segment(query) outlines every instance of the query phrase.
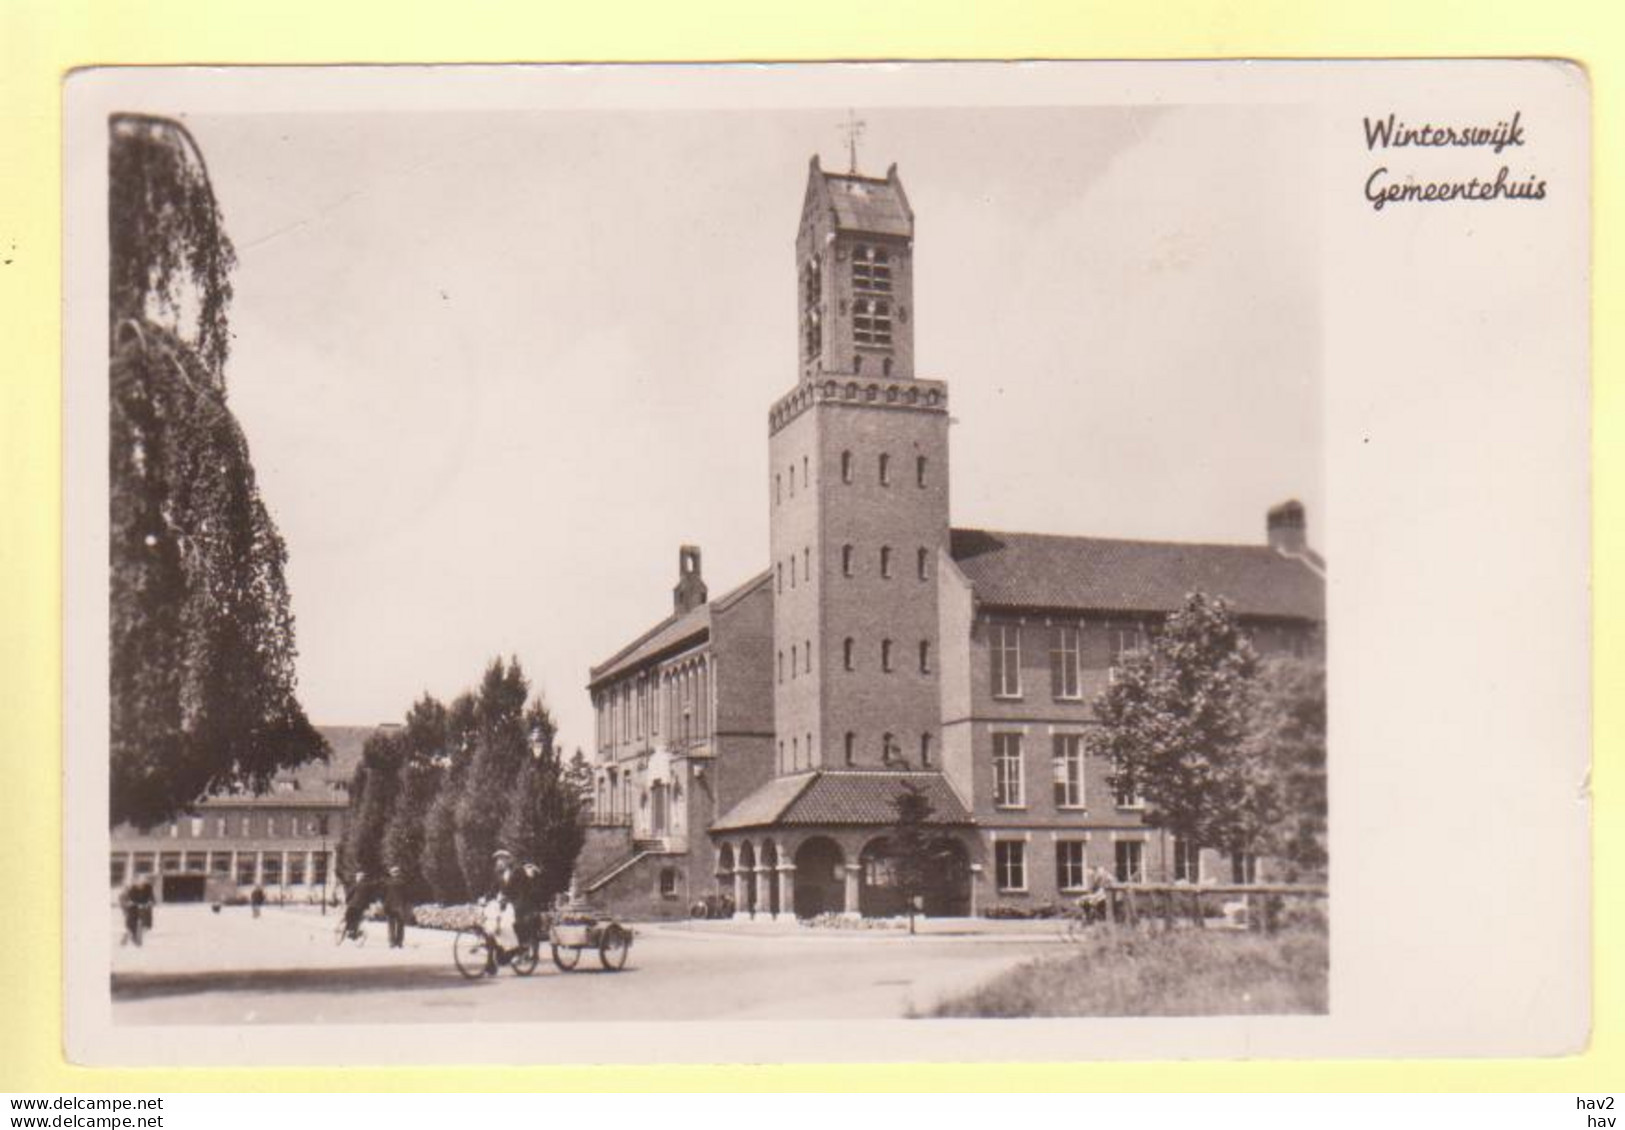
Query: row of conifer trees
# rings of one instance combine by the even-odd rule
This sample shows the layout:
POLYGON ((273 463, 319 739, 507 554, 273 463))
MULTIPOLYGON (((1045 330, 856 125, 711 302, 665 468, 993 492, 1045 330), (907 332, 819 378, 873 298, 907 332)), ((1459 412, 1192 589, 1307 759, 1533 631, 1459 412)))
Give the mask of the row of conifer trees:
POLYGON ((458 695, 448 706, 427 694, 412 705, 402 726, 381 729, 368 738, 350 787, 350 807, 339 852, 339 877, 348 884, 361 871, 373 878, 398 865, 417 899, 448 904, 464 902, 486 893, 492 882, 492 853, 501 846, 540 868, 542 893, 548 898, 567 889, 585 834, 590 773, 580 751, 567 763, 556 746, 556 726, 541 698, 530 698, 529 685, 516 659, 489 665, 478 689, 458 695))

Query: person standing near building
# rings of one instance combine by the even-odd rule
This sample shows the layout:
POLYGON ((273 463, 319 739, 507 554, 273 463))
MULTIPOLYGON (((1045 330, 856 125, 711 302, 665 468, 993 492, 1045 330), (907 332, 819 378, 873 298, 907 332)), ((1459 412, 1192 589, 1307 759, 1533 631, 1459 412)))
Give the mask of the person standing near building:
POLYGON ((368 880, 364 871, 357 871, 349 887, 344 919, 346 934, 351 937, 355 937, 367 909, 377 896, 374 884, 368 880))
POLYGON ((412 910, 408 887, 400 866, 395 865, 388 867, 388 874, 384 886, 384 908, 388 927, 390 948, 403 948, 404 936, 407 919, 411 916, 412 910))
POLYGON ((250 895, 250 903, 253 917, 257 919, 261 916, 261 912, 266 900, 266 896, 263 889, 260 885, 256 885, 250 895))

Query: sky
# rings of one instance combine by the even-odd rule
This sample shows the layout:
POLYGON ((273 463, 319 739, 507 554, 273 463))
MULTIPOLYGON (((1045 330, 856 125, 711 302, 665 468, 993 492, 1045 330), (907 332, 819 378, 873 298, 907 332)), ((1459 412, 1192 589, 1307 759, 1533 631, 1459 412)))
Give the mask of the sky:
MULTIPOLYGON (((318 725, 396 721, 425 690, 444 700, 473 685, 493 656, 516 656, 559 721, 565 746, 592 746, 587 670, 669 612, 680 543, 698 544, 713 597, 767 567, 767 409, 796 379, 795 237, 810 155, 837 171, 846 169, 845 107, 822 110, 189 115, 239 256, 226 380, 269 508, 287 544, 303 705, 318 725)), ((880 176, 895 161, 915 212, 916 374, 950 383, 952 520, 957 526, 1190 541, 1262 542, 1266 508, 1291 496, 1307 504, 1312 542, 1323 511, 1320 278, 1313 173, 1302 168, 1300 110, 1258 106, 864 109, 859 171, 880 176)))

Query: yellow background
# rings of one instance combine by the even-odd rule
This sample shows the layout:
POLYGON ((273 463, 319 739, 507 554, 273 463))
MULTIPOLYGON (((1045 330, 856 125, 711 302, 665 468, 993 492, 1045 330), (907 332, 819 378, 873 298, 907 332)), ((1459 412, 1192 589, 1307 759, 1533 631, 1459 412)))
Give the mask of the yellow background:
POLYGON ((0 755, 5 758, 0 834, 0 1091, 709 1089, 1522 1090, 1625 1091, 1625 899, 1620 898, 1625 827, 1618 785, 1625 710, 1609 692, 1621 684, 1625 638, 1619 630, 1625 448, 1619 359, 1625 330, 1619 228, 1625 154, 1623 6, 1596 0, 1299 2, 955 3, 903 0, 772 5, 761 0, 612 3, 279 0, 275 5, 226 0, 0 0, 0 755), (1594 493, 1595 695, 1595 1027, 1588 1055, 1549 1060, 1280 1062, 1164 1064, 801 1067, 104 1070, 71 1067, 62 1059, 60 811, 60 96, 67 70, 95 64, 318 63, 965 58, 1367 57, 1392 56, 1563 56, 1581 61, 1591 73, 1595 103, 1594 493))

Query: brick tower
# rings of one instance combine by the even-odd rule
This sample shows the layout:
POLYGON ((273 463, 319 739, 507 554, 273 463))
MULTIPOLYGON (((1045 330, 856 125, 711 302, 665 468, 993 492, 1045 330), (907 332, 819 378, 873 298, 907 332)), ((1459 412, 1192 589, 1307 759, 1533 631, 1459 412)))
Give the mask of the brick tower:
POLYGON ((938 767, 940 751, 939 651, 937 597, 938 558, 948 545, 947 387, 914 377, 912 289, 913 215, 894 165, 885 178, 824 172, 813 157, 796 245, 800 328, 798 382, 770 411, 770 536, 773 562, 776 762, 780 775, 819 768, 938 767))

